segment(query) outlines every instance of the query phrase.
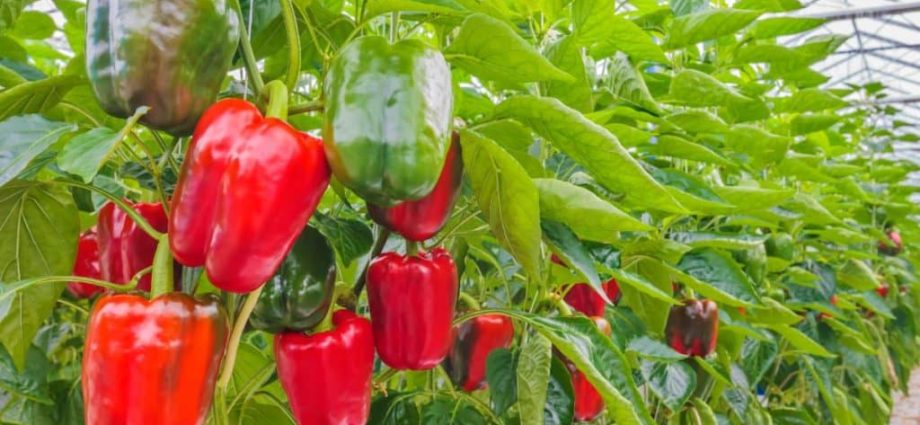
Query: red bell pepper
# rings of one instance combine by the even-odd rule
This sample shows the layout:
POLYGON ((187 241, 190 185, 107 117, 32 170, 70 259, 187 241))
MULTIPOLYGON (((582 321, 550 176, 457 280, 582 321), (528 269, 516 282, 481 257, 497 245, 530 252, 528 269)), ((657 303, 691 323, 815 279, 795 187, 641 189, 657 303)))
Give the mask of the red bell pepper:
POLYGON ((174 195, 169 219, 171 248, 176 260, 188 266, 204 266, 212 283, 222 290, 244 294, 256 289, 271 277, 309 220, 329 182, 330 172, 321 140, 298 131, 278 118, 264 118, 253 104, 237 99, 224 99, 210 107, 198 122, 174 195))
POLYGON ((83 359, 82 380, 86 423, 94 425, 144 425, 157 424, 204 425, 210 407, 216 379, 229 334, 229 324, 225 311, 216 299, 196 299, 180 293, 169 293, 149 301, 140 296, 121 294, 103 296, 94 306, 89 321, 83 359))
MULTIPOLYGON (((574 285, 567 293, 564 300, 577 311, 589 316, 603 316, 605 311, 606 303, 591 286, 585 283, 579 283, 574 285)), ((618 304, 622 294, 615 278, 612 278, 601 286, 608 297, 614 305, 618 304)))
POLYGON ((681 305, 671 307, 666 327, 666 335, 671 348, 680 353, 691 356, 704 357, 713 352, 716 346, 718 334, 718 308, 715 302, 708 300, 697 300, 689 299, 681 305))
POLYGON ((368 296, 376 349, 382 361, 394 369, 426 370, 436 366, 446 357, 452 341, 451 332, 458 287, 458 279, 456 267, 449 253, 441 247, 430 252, 407 256, 391 252, 380 255, 370 263, 367 278, 368 296))
POLYGON ((288 398, 294 415, 299 425, 357 425, 366 423, 369 415, 374 358, 372 329, 369 321, 346 310, 339 310, 332 315, 334 329, 309 335, 292 332, 278 334, 275 338, 275 354, 279 378, 288 398))
POLYGON ((455 132, 440 177, 431 193, 420 199, 413 201, 406 201, 389 208, 368 204, 368 212, 374 221, 390 230, 398 233, 407 239, 414 241, 423 241, 430 238, 442 229, 448 218, 459 193, 459 189, 462 181, 463 167, 460 150, 459 135, 455 132))
POLYGON ((897 256, 903 249, 903 242, 899 232, 891 229, 886 231, 887 239, 879 242, 878 246, 878 250, 881 254, 889 256, 897 256))
POLYGON ((890 288, 888 284, 887 283, 882 283, 878 288, 877 286, 876 291, 879 296, 883 298, 886 298, 889 292, 890 288))
MULTIPOLYGON (((98 279, 102 279, 102 276, 99 263, 98 242, 95 228, 90 228, 81 235, 79 239, 75 263, 73 270, 73 275, 83 277, 98 279)), ((104 288, 94 285, 78 282, 68 282, 67 287, 68 291, 77 298, 89 298, 104 291, 104 288)))
MULTIPOLYGON (((572 382, 574 398, 574 416, 576 421, 585 422, 590 422, 599 416, 604 409, 605 405, 601 395, 594 386, 590 383, 582 372, 576 369, 573 363, 563 357, 563 360, 570 373, 572 382)), ((589 317, 598 327, 600 331, 609 337, 611 334, 611 328, 609 322, 601 316, 589 317)))
POLYGON ((444 367, 453 382, 465 391, 470 392, 486 387, 486 364, 488 356, 493 350, 510 347, 514 336, 514 329, 512 320, 506 316, 498 314, 486 314, 471 319, 453 328, 454 338, 450 352, 443 362, 444 367))
MULTIPOLYGON (((126 284, 141 270, 152 265, 158 241, 150 236, 130 218, 130 216, 110 201, 100 209, 97 224, 97 236, 99 248, 100 267, 103 280, 119 284, 126 284)), ((156 230, 162 232, 167 232, 167 218, 161 203, 138 203, 134 204, 128 204, 156 230)), ((150 291, 151 276, 148 274, 140 279, 137 288, 144 291, 150 291)))

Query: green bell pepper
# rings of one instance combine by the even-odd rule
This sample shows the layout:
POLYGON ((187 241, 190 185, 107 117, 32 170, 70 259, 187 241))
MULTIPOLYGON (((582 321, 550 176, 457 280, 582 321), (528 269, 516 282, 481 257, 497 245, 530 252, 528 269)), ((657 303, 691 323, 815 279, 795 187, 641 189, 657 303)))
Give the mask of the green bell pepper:
POLYGON ((87 74, 96 98, 107 113, 119 117, 129 117, 141 106, 151 107, 141 120, 147 126, 176 135, 189 135, 202 113, 216 99, 239 41, 239 21, 228 1, 206 0, 89 0, 86 11, 86 28, 85 49, 87 74))
POLYGON ((274 333, 286 331, 305 331, 317 325, 324 317, 332 300, 335 281, 335 261, 332 248, 323 236, 312 227, 307 227, 298 238, 293 247, 274 276, 265 285, 250 318, 250 322, 254 328, 274 333))
POLYGON ((433 189, 443 167, 450 144, 453 98, 450 69, 441 53, 417 40, 405 40, 392 44, 380 36, 369 36, 356 39, 345 46, 331 64, 324 85, 326 111, 323 132, 327 154, 333 171, 338 180, 368 201, 379 205, 390 206, 402 201, 420 199, 433 189))

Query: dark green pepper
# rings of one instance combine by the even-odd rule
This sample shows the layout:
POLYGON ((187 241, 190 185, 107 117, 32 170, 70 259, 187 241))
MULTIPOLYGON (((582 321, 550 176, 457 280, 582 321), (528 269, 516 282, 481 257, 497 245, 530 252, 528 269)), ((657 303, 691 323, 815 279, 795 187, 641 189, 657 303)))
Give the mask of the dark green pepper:
POLYGON ((390 206, 401 201, 419 199, 431 192, 439 178, 450 144, 450 133, 453 99, 450 69, 441 53, 417 40, 405 40, 392 44, 382 37, 370 36, 357 39, 345 46, 331 64, 324 84, 325 120, 323 132, 328 159, 338 180, 367 200, 377 205, 390 206))
POLYGON ((239 21, 228 1, 204 0, 89 0, 86 11, 86 32, 85 47, 87 74, 96 97, 107 113, 119 117, 130 117, 141 105, 151 108, 140 120, 150 127, 177 135, 189 135, 204 110, 216 99, 239 41, 239 21))
POLYGON ((254 328, 274 333, 286 331, 305 331, 318 324, 324 317, 328 309, 333 295, 335 279, 335 263, 333 251, 324 237, 312 227, 307 227, 299 237, 274 276, 265 285, 251 317, 250 322, 254 328))

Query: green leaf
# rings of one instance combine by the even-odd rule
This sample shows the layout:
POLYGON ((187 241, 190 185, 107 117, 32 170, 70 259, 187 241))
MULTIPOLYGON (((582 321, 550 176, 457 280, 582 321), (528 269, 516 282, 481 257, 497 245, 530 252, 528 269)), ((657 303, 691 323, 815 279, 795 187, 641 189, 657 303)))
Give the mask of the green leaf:
POLYGON ((519 96, 507 100, 498 106, 496 112, 498 116, 513 118, 532 128, 539 134, 551 140, 555 146, 585 168, 605 188, 625 195, 623 201, 647 208, 673 212, 685 212, 684 208, 633 159, 612 134, 602 127, 592 122, 576 111, 564 105, 556 99, 527 96, 519 96))
POLYGON ((787 325, 780 325, 776 324, 765 326, 769 329, 777 333, 787 340, 793 347, 806 353, 822 357, 836 357, 821 345, 797 329, 787 325))
POLYGON ((749 303, 757 303, 759 298, 754 290, 754 283, 741 269, 727 253, 710 248, 702 248, 686 253, 677 266, 680 270, 698 280, 715 287, 739 300, 749 303))
POLYGON ((487 357, 486 368, 486 378, 490 390, 489 392, 492 403, 492 407, 496 414, 501 415, 516 402, 517 398, 516 373, 516 366, 517 362, 514 355, 507 349, 501 348, 492 351, 487 357))
POLYGON ((771 298, 763 297, 764 306, 753 306, 747 309, 746 318, 753 324, 765 324, 792 325, 799 322, 803 318, 777 301, 771 298))
POLYGON ((694 232, 671 232, 669 238, 694 248, 701 248, 706 247, 733 250, 752 249, 763 244, 766 238, 762 236, 751 235, 735 233, 694 232))
POLYGON ((835 115, 817 114, 801 114, 795 116, 790 123, 790 128, 793 135, 801 135, 821 131, 826 129, 832 126, 841 120, 841 118, 835 115))
POLYGON ((541 219, 541 227, 546 240, 556 254, 561 257, 565 264, 573 268, 605 301, 610 302, 601 286, 601 281, 594 266, 594 260, 572 231, 563 224, 556 221, 541 219))
POLYGON ((799 0, 741 0, 733 4, 735 8, 741 9, 760 10, 768 12, 782 12, 796 10, 802 8, 802 5, 799 0))
POLYGON ((574 80, 570 82, 560 81, 548 81, 541 84, 542 89, 544 94, 559 99, 567 105, 582 112, 589 112, 593 110, 594 101, 592 89, 593 83, 590 79, 594 72, 589 75, 586 65, 586 58, 582 50, 571 37, 563 37, 548 47, 545 53, 553 65, 573 76, 574 80))
POLYGON ((750 37, 756 39, 765 39, 788 35, 792 35, 811 30, 820 26, 827 22, 823 19, 818 18, 796 17, 774 17, 760 20, 752 24, 749 28, 746 33, 750 37))
POLYGON ((754 167, 760 167, 781 161, 789 151, 789 148, 792 142, 790 138, 776 135, 750 125, 738 125, 733 127, 726 139, 726 144, 735 152, 746 155, 751 163, 754 167))
POLYGON ((81 78, 71 75, 61 75, 40 80, 23 83, 6 90, 0 92, 0 121, 15 115, 39 113, 44 113, 56 105, 68 91, 82 82, 81 78))
POLYGON ((624 285, 640 292, 650 297, 660 301, 674 305, 680 304, 671 295, 660 289, 653 283, 649 281, 642 276, 620 269, 610 270, 610 272, 620 285, 624 285))
POLYGON ((551 425, 568 425, 572 423, 574 419, 574 400, 575 396, 570 375, 568 370, 564 363, 557 356, 553 356, 551 368, 549 386, 547 392, 547 403, 544 409, 544 424, 551 425))
POLYGON ((487 15, 476 13, 466 18, 457 36, 445 51, 445 57, 454 64, 481 78, 510 84, 537 81, 557 80, 571 82, 574 78, 556 67, 536 51, 529 42, 518 35, 507 23, 487 15))
POLYGON ((34 158, 44 152, 64 134, 76 130, 75 125, 65 123, 49 121, 38 115, 27 115, 14 117, 0 123, 0 132, 3 136, 3 144, 0 148, 0 185, 7 183, 23 171, 34 158))
POLYGON ((681 362, 672 362, 666 363, 643 361, 641 371, 650 388, 666 406, 673 410, 677 410, 685 404, 693 393, 697 384, 696 373, 688 364, 681 362))
POLYGON ((777 99, 778 103, 777 110, 781 112, 811 112, 827 110, 835 110, 847 106, 849 103, 833 94, 821 89, 810 88, 801 90, 789 97, 777 99))
POLYGON ((672 23, 670 32, 664 42, 665 47, 672 49, 680 48, 685 46, 734 34, 752 22, 763 13, 758 11, 718 8, 714 8, 678 17, 672 23))
POLYGON ((520 263, 528 275, 534 278, 540 276, 541 264, 540 251, 541 234, 539 220, 539 195, 533 182, 518 162, 492 141, 473 131, 463 131, 461 138, 463 159, 466 174, 469 178, 481 209, 494 234, 499 241, 520 263))
POLYGON ((0 31, 7 29, 12 28, 28 2, 27 0, 0 0, 0 31))
POLYGON ((725 133, 728 129, 727 124, 718 117, 707 112, 699 110, 687 110, 674 113, 666 117, 667 120, 676 125, 685 131, 695 134, 708 133, 725 133))
POLYGON ((691 106, 724 106, 751 101, 749 99, 710 75, 693 69, 685 69, 673 77, 671 81, 669 95, 679 103, 691 106))
POLYGON ((622 211, 587 189, 562 181, 554 179, 533 179, 539 192, 540 212, 542 218, 564 223, 576 233, 580 239, 587 240, 612 243, 618 240, 617 233, 621 231, 646 231, 654 229, 622 211))
POLYGON ((373 243, 373 234, 371 230, 363 221, 345 218, 335 218, 321 214, 314 214, 313 224, 317 229, 330 243, 342 262, 346 267, 354 261, 369 252, 373 243))
MULTIPOLYGON (((30 278, 52 275, 69 275, 75 259, 79 227, 76 207, 69 190, 44 183, 15 181, 0 187, 0 217, 5 217, 0 223, 0 282, 8 284, 30 278)), ((27 351, 39 329, 52 310, 63 289, 64 284, 41 284, 22 290, 0 302, 0 341, 7 349, 20 370, 24 365, 27 351)))
POLYGON ((408 11, 438 13, 452 15, 462 14, 465 10, 464 7, 456 1, 452 0, 367 0, 364 20, 382 14, 397 11, 408 11))
POLYGON ((651 95, 644 80, 627 56, 619 51, 610 61, 608 68, 608 85, 610 90, 614 95, 648 111, 658 114, 660 114, 661 110, 658 104, 651 95))
POLYGON ((49 14, 36 11, 26 11, 20 15, 10 34, 21 39, 28 39, 41 40, 51 37, 56 29, 55 23, 49 14))
POLYGON ((741 186, 717 186, 712 189, 723 199, 734 205, 738 206, 745 209, 763 209, 779 205, 785 202, 794 195, 794 190, 789 190, 767 189, 755 187, 741 186))
POLYGON ((572 19, 575 30, 575 36, 580 44, 590 47, 592 55, 599 58, 609 57, 618 51, 624 52, 634 60, 645 60, 666 63, 667 59, 660 47, 654 42, 651 36, 635 23, 615 13, 615 0, 575 0, 572 4, 572 19))
POLYGON ((518 406, 522 424, 542 424, 544 420, 544 407, 547 401, 547 392, 550 376, 552 356, 552 345, 548 339, 539 334, 535 334, 527 337, 522 345, 517 365, 516 381, 518 406))
POLYGON ((628 344, 627 350, 636 353, 644 358, 668 362, 678 361, 686 358, 687 356, 677 352, 665 343, 651 338, 647 336, 642 336, 632 340, 628 344))
POLYGON ((647 147, 646 151, 660 155, 718 165, 733 168, 738 166, 715 151, 701 144, 695 143, 678 136, 664 135, 657 139, 655 143, 647 147))
POLYGON ((59 155, 57 161, 62 170, 78 176, 85 182, 90 182, 113 151, 115 147, 121 139, 120 134, 104 127, 92 129, 75 137, 67 143, 59 155))
POLYGON ((842 283, 854 289, 862 291, 867 291, 874 290, 880 286, 871 268, 864 262, 851 257, 837 272, 837 276, 838 282, 842 283))

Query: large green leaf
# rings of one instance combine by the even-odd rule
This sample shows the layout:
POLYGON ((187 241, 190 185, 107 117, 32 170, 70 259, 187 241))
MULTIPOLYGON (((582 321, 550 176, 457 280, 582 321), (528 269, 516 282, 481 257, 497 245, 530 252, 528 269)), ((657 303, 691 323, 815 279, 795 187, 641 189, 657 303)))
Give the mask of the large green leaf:
POLYGON ((542 424, 544 420, 544 407, 547 401, 547 392, 550 378, 552 355, 552 346, 549 340, 540 334, 534 334, 527 338, 521 348, 517 366, 516 379, 517 397, 522 424, 542 424))
POLYGON ((789 342, 795 348, 809 354, 824 357, 834 357, 834 355, 821 345, 799 330, 788 325, 774 324, 765 326, 769 329, 777 333, 789 342))
POLYGON ((56 105, 68 91, 82 82, 81 78, 71 75, 63 75, 19 84, 9 89, 0 92, 0 121, 15 115, 39 113, 44 113, 56 105))
POLYGON ((752 24, 748 29, 746 33, 749 37, 757 39, 766 39, 780 36, 796 34, 810 30, 818 27, 826 22, 824 19, 803 17, 776 17, 774 18, 762 19, 752 24))
POLYGON ((646 110, 657 114, 660 113, 660 108, 657 102, 653 98, 650 93, 643 78, 631 62, 626 54, 619 52, 610 60, 608 67, 608 85, 611 93, 620 98, 636 105, 646 110))
POLYGON ((496 238, 518 261, 531 278, 537 278, 540 274, 541 265, 540 248, 541 234, 539 220, 540 215, 538 191, 527 173, 514 158, 489 139, 473 131, 464 131, 461 138, 463 158, 466 174, 470 179, 480 207, 496 238))
POLYGON ((546 55, 553 65, 573 76, 574 81, 548 81, 541 84, 544 94, 559 99, 564 103, 574 109, 584 112, 592 112, 594 103, 591 78, 593 72, 589 75, 586 65, 586 58, 581 47, 575 41, 572 37, 563 37, 548 47, 546 51, 546 55))
POLYGON ((29 2, 26 0, 0 0, 0 31, 7 29, 12 28, 20 15, 23 9, 29 2))
POLYGON ((28 166, 31 161, 50 147, 63 135, 74 130, 76 126, 66 123, 49 121, 38 115, 28 115, 10 118, 0 123, 0 134, 3 138, 3 142, 0 146, 0 185, 7 183, 14 178, 28 166))
MULTIPOLYGON (((0 188, 0 282, 7 285, 29 278, 52 275, 68 275, 73 267, 79 230, 77 210, 69 191, 46 183, 13 181, 0 188)), ((17 367, 22 368, 26 357, 26 353, 40 327, 51 312, 63 289, 63 284, 40 284, 18 291, 0 303, 0 342, 7 348, 17 367)))
POLYGON ((754 289, 754 283, 733 260, 730 255, 718 250, 710 248, 701 248, 685 254, 678 265, 679 269, 698 280, 715 287, 739 300, 749 303, 757 303, 759 298, 754 289))
POLYGON ((682 104, 693 106, 724 106, 747 102, 751 100, 740 94, 735 90, 710 75, 691 69, 686 69, 674 76, 671 81, 669 94, 672 99, 682 104))
POLYGON ((639 231, 652 230, 652 227, 627 214, 588 190, 563 181, 552 179, 533 179, 539 193, 541 218, 563 222, 574 231, 581 239, 602 242, 613 242, 617 240, 617 232, 624 231, 639 231))
POLYGON ((831 93, 819 89, 812 88, 800 90, 790 97, 779 99, 779 110, 783 112, 811 112, 832 109, 838 109, 848 105, 848 102, 831 93))
POLYGON ((662 362, 643 361, 641 370, 644 378, 652 391, 667 406, 673 410, 677 410, 684 405, 696 389, 697 379, 696 372, 685 362, 672 362, 668 363, 662 362))
POLYGON ((664 43, 665 47, 673 49, 682 47, 703 41, 710 40, 733 34, 745 27, 763 13, 759 11, 715 8, 682 16, 675 19, 671 26, 670 32, 664 43))
POLYGON ((591 47, 592 55, 599 58, 608 57, 619 51, 624 52, 635 60, 646 60, 665 63, 667 59, 661 49, 653 40, 651 36, 635 23, 615 13, 615 0, 575 0, 572 4, 572 19, 575 30, 575 36, 580 44, 591 47))
POLYGON ((69 141, 60 154, 57 161, 62 170, 78 176, 85 182, 90 182, 96 174, 98 170, 112 153, 118 143, 122 138, 120 134, 104 127, 98 127, 79 135, 69 141))
POLYGON ((787 137, 780 136, 750 125, 737 125, 732 128, 726 140, 727 146, 736 152, 744 155, 753 166, 757 167, 781 161, 789 151, 792 140, 787 137))
POLYGON ((622 194, 625 202, 647 208, 676 212, 685 212, 684 208, 634 160, 613 135, 606 130, 555 99, 526 96, 519 96, 507 100, 498 106, 496 113, 501 117, 513 118, 532 128, 539 134, 551 140, 554 145, 578 163, 586 168, 597 181, 606 188, 622 194))
POLYGON ((545 240, 551 248, 562 260, 582 277, 605 301, 609 301, 601 285, 601 281, 594 264, 593 258, 571 230, 563 224, 558 222, 541 218, 541 226, 545 240))
POLYGON ((507 83, 517 83, 552 80, 573 81, 573 77, 556 67, 534 49, 530 43, 522 38, 507 23, 484 14, 473 14, 466 18, 457 36, 445 51, 445 57, 454 64, 481 78, 507 83))
POLYGON ((734 163, 715 151, 704 145, 692 142, 682 137, 670 135, 663 135, 653 144, 645 148, 646 151, 660 155, 718 165, 726 167, 738 167, 734 163))
POLYGON ((497 414, 501 415, 516 402, 517 398, 516 375, 516 368, 517 360, 514 354, 507 349, 501 348, 492 351, 488 356, 486 360, 486 377, 490 390, 490 395, 493 409, 497 414))
POLYGON ((665 118, 685 131, 696 134, 701 133, 725 133, 728 129, 726 123, 716 116, 701 110, 685 110, 670 115, 665 118))
POLYGON ((569 372, 562 360, 555 356, 553 356, 549 386, 547 392, 547 402, 544 409, 544 424, 549 425, 566 425, 571 424, 574 419, 574 390, 569 372))
POLYGON ((465 11, 464 7, 456 1, 452 0, 367 0, 365 7, 366 19, 385 13, 396 11, 409 11, 426 12, 446 14, 459 14, 465 11))

